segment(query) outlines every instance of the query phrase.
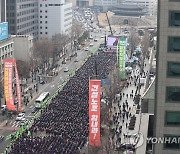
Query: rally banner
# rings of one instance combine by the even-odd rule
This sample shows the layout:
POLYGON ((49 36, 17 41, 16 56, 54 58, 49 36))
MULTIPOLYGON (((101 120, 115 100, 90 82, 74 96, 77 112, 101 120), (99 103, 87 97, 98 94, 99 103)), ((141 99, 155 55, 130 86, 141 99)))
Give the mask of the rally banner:
POLYGON ((14 103, 13 93, 12 88, 12 80, 13 64, 13 59, 4 59, 4 94, 7 107, 8 110, 16 110, 14 103))
POLYGON ((14 59, 15 75, 16 79, 17 96, 18 100, 18 111, 21 111, 21 91, 19 78, 16 64, 16 60, 14 59))
POLYGON ((89 83, 89 143, 91 146, 95 146, 97 147, 101 146, 100 135, 100 95, 101 81, 99 80, 90 80, 89 83))
POLYGON ((125 56, 126 52, 125 54, 126 50, 126 38, 120 38, 119 45, 119 66, 121 78, 124 79, 126 78, 125 65, 125 56))

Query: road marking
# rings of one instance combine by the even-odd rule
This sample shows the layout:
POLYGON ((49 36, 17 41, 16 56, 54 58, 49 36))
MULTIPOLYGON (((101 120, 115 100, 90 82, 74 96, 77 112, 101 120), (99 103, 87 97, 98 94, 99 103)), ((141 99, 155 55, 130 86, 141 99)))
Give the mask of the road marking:
POLYGON ((17 122, 15 121, 12 123, 15 124, 17 122))
POLYGON ((31 108, 29 109, 33 108, 33 106, 32 104, 29 108, 31 108))
POLYGON ((29 113, 28 116, 25 117, 27 117, 31 115, 31 113, 29 113))
POLYGON ((12 127, 15 127, 15 124, 13 124, 12 127))
POLYGON ((28 116, 30 115, 26 116, 28 119, 28 117, 31 118, 35 116, 28 116))
POLYGON ((12 122, 11 120, 9 124, 12 124, 13 120, 12 122))

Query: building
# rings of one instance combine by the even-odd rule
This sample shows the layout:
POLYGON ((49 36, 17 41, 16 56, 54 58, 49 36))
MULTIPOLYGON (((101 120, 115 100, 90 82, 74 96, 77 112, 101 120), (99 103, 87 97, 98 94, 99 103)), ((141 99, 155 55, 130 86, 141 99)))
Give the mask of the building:
POLYGON ((119 6, 119 2, 114 0, 94 0, 94 6, 99 7, 104 9, 102 10, 108 10, 109 6, 111 8, 113 6, 119 6))
POLYGON ((16 60, 20 60, 26 62, 30 62, 31 58, 32 58, 33 46, 33 36, 31 35, 15 35, 13 36, 12 36, 14 43, 14 57, 16 60))
POLYGON ((62 33, 66 34, 70 33, 72 25, 72 3, 65 3, 65 1, 63 0, 39 0, 39 6, 38 4, 39 14, 39 38, 46 37, 51 38, 53 35, 62 33))
POLYGON ((116 14, 114 15, 129 16, 137 16, 135 17, 143 16, 147 14, 147 11, 146 7, 140 5, 134 4, 125 4, 121 3, 123 4, 117 6, 115 5, 111 7, 111 11, 114 13, 116 14))
POLYGON ((5 22, 6 20, 6 0, 0 0, 0 22, 5 22))
POLYGON ((33 35, 34 39, 37 39, 38 35, 38 0, 7 0, 7 21, 9 24, 9 33, 13 35, 25 35, 29 34, 33 35))
POLYGON ((76 6, 81 7, 90 7, 94 6, 94 0, 76 0, 76 6))
POLYGON ((9 38, 4 40, 0 41, 0 85, 4 85, 2 84, 3 82, 4 67, 3 63, 4 64, 3 62, 5 58, 13 58, 14 56, 14 43, 12 38, 10 36, 9 38))
POLYGON ((157 0, 125 0, 123 3, 130 5, 131 3, 131 5, 136 4, 136 6, 140 6, 146 8, 147 8, 147 12, 146 15, 151 16, 157 16, 157 0))
POLYGON ((172 139, 176 139, 180 137, 180 17, 180 1, 174 0, 159 0, 158 7, 158 12, 157 45, 157 55, 156 53, 157 61, 157 72, 156 79, 155 102, 155 117, 154 136, 159 137, 171 137, 170 141, 163 144, 155 144, 153 149, 155 154, 180 154, 180 142, 172 142, 172 139))

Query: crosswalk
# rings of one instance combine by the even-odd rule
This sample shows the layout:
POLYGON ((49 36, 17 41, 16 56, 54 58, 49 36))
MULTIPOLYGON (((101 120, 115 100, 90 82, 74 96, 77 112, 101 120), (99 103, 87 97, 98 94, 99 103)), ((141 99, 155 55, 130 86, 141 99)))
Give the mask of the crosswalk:
POLYGON ((8 125, 12 127, 20 127, 21 121, 11 121, 8 125))
POLYGON ((23 122, 21 121, 10 121, 8 124, 9 127, 14 127, 12 128, 17 127, 21 127, 23 123, 26 123, 27 121, 27 120, 23 122))

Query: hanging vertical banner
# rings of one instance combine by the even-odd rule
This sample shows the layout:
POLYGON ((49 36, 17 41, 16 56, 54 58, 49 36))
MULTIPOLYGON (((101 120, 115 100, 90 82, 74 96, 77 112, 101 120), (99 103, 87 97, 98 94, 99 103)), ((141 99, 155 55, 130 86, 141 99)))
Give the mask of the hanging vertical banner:
POLYGON ((12 80, 13 64, 13 59, 4 59, 4 91, 5 99, 8 111, 9 110, 16 110, 15 108, 13 96, 12 85, 12 80))
POLYGON ((125 54, 126 48, 126 38, 120 38, 119 45, 119 67, 120 71, 121 79, 126 79, 125 64, 125 56, 126 52, 125 54))
POLYGON ((16 64, 16 60, 14 59, 15 75, 16 79, 17 96, 18 100, 18 111, 21 111, 21 91, 19 78, 16 64))
POLYGON ((91 146, 95 146, 97 147, 101 146, 100 135, 100 95, 101 81, 99 80, 90 80, 89 83, 89 143, 91 146))

